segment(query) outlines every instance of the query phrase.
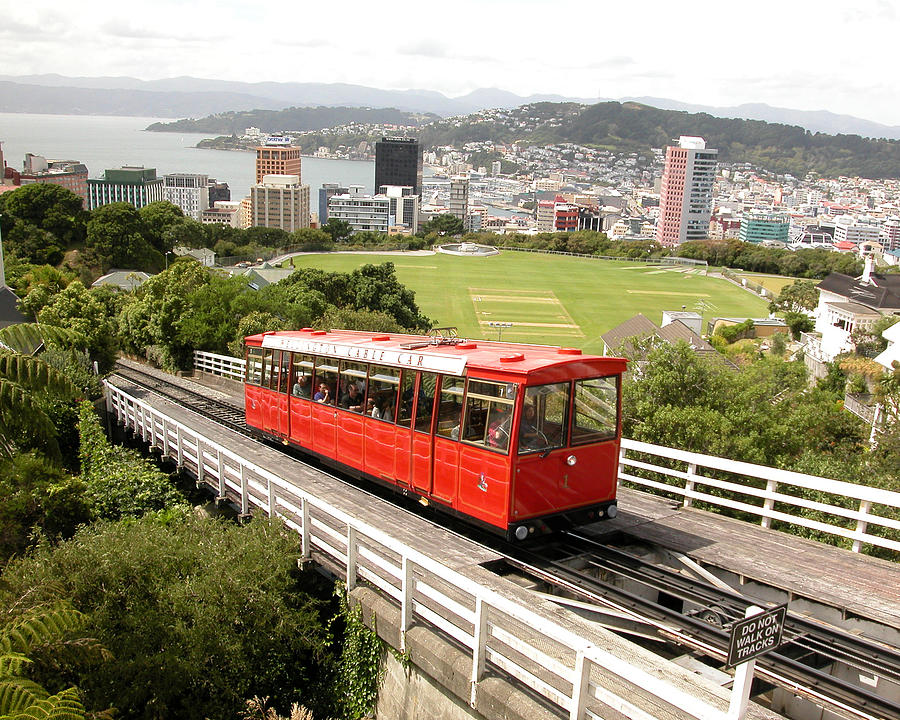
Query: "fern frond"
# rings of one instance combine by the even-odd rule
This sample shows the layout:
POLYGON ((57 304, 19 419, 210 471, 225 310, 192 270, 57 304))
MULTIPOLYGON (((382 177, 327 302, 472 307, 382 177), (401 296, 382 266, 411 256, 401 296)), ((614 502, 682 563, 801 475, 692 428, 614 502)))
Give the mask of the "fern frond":
POLYGON ((11 455, 15 446, 14 438, 16 429, 27 428, 32 435, 45 443, 46 452, 51 456, 59 453, 55 440, 56 430, 52 422, 45 412, 21 386, 0 376, 0 454, 7 456, 11 455))
POLYGON ((53 344, 65 347, 83 347, 87 344, 84 336, 76 331, 55 326, 35 323, 20 323, 0 329, 0 347, 4 346, 17 353, 28 355, 32 355, 44 344, 53 344))
POLYGON ((47 692, 38 684, 26 678, 16 677, 0 680, 0 716, 13 716, 29 707, 47 698, 47 692))
POLYGON ((25 389, 33 391, 46 391, 61 394, 69 398, 75 397, 78 391, 65 375, 39 358, 12 352, 0 352, 0 378, 4 378, 19 385, 25 389))
POLYGON ((22 675, 24 667, 33 662, 22 653, 8 652, 0 656, 0 678, 7 678, 11 676, 15 676, 22 675))
POLYGON ((66 603, 58 603, 54 605, 38 607, 6 626, 0 633, 0 647, 10 652, 28 654, 32 648, 45 645, 62 638, 67 634, 81 628, 84 623, 84 615, 66 603))
POLYGON ((36 701, 29 706, 15 713, 10 714, 11 720, 85 720, 86 712, 76 689, 70 688, 54 695, 36 701))

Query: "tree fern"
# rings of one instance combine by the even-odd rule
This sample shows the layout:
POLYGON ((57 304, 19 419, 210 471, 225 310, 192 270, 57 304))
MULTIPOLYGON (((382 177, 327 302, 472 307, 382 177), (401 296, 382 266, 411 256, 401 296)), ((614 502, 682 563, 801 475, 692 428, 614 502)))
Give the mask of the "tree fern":
POLYGON ((61 395, 68 399, 76 396, 78 392, 66 376, 39 358, 17 353, 0 351, 0 377, 15 383, 30 391, 46 391, 61 395))
POLYGON ((4 678, 0 677, 0 717, 13 716, 38 702, 47 698, 48 694, 40 685, 22 676, 12 676, 4 678))
POLYGON ((0 720, 84 720, 86 716, 86 711, 75 688, 70 688, 51 696, 36 700, 26 707, 11 713, 0 715, 0 720))
POLYGON ((68 347, 83 347, 86 343, 85 338, 79 333, 69 329, 56 326, 34 323, 20 323, 0 329, 0 348, 4 347, 10 351, 25 355, 33 355, 43 345, 53 344, 68 347))

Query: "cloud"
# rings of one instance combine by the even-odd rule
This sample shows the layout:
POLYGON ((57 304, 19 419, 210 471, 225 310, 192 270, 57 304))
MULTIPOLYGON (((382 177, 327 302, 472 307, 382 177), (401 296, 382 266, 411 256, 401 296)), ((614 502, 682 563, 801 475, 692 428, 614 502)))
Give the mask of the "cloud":
POLYGON ((113 18, 103 23, 99 28, 109 36, 126 39, 175 41, 182 42, 214 42, 222 39, 226 36, 212 33, 189 33, 174 30, 172 27, 156 28, 120 18, 113 18))

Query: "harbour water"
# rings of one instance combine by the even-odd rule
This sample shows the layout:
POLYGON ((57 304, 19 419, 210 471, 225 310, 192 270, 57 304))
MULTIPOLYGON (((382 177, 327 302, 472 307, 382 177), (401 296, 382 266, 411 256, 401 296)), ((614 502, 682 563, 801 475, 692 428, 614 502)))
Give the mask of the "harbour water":
MULTIPOLYGON (((54 159, 76 160, 86 164, 91 177, 100 177, 105 169, 131 165, 141 165, 156 168, 159 175, 176 172, 205 174, 229 185, 234 200, 249 195, 249 189, 255 180, 255 157, 253 153, 194 148, 207 134, 147 132, 143 129, 160 118, 97 116, 76 116, 0 113, 0 145, 6 165, 21 171, 26 152, 54 159)), ((310 186, 312 211, 318 210, 318 188, 325 182, 362 185, 372 192, 374 183, 374 162, 304 157, 302 163, 302 181, 310 186)))

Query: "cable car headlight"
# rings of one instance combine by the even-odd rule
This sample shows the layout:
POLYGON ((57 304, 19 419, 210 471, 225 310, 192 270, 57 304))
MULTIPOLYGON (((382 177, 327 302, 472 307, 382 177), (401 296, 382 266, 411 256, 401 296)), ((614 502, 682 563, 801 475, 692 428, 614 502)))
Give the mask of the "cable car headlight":
POLYGON ((567 465, 572 466, 576 465, 577 461, 577 459, 575 455, 571 455, 566 458, 566 461, 567 465))
POLYGON ((522 526, 517 527, 514 534, 517 539, 521 541, 524 540, 528 537, 529 531, 526 526, 522 525, 522 526))

